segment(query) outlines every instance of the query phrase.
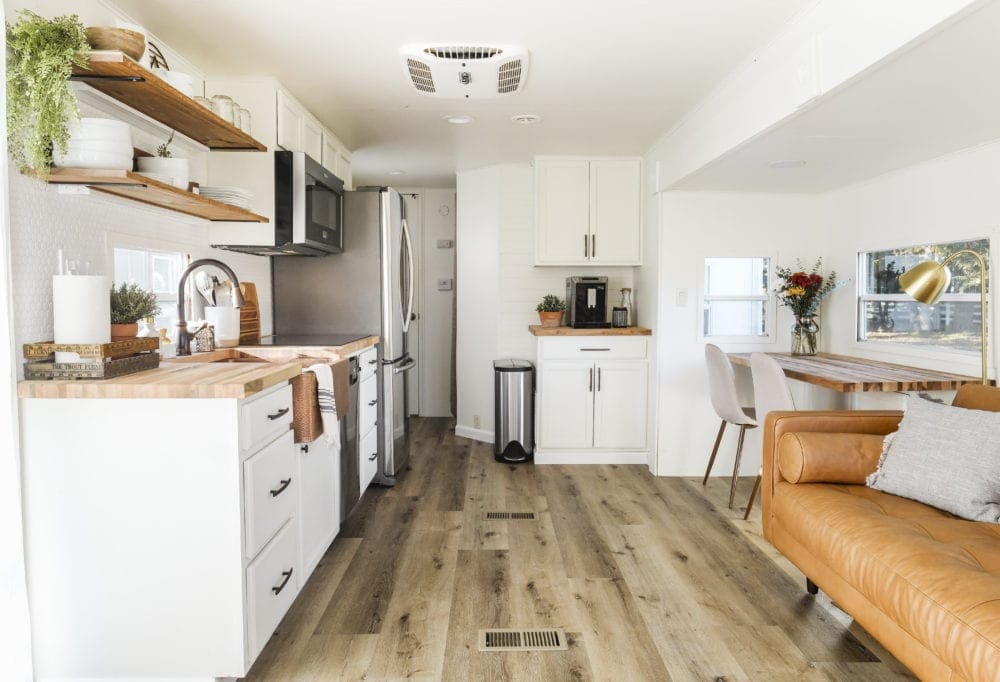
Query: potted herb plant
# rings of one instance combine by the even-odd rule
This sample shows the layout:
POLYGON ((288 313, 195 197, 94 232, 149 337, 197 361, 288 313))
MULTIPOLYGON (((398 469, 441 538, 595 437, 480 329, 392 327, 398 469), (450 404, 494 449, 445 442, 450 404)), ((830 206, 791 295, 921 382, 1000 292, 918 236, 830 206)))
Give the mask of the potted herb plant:
POLYGON ((779 303, 791 309, 795 318, 795 323, 792 329, 791 349, 792 355, 815 355, 818 349, 818 340, 819 326, 816 321, 818 309, 822 300, 837 289, 846 284, 846 281, 837 281, 835 271, 825 276, 821 274, 822 266, 822 259, 818 259, 810 271, 806 271, 801 261, 796 262, 797 270, 786 267, 777 267, 776 274, 781 283, 775 290, 779 303))
POLYGON ((111 335, 113 339, 128 338, 135 338, 138 332, 138 321, 150 317, 154 317, 161 312, 154 293, 145 290, 135 283, 124 283, 117 287, 112 286, 110 293, 111 319, 111 335))
POLYGON ((555 295, 549 294, 544 296, 536 307, 542 327, 556 327, 560 326, 563 312, 565 309, 565 303, 555 295))
POLYGON ((17 167, 34 169, 40 175, 48 174, 54 148, 66 152, 70 134, 67 124, 79 117, 78 105, 69 80, 74 66, 86 66, 89 62, 90 49, 84 27, 75 14, 46 19, 28 10, 21 10, 15 23, 6 25, 7 57, 7 131, 9 151, 17 167))
POLYGON ((148 174, 155 179, 172 185, 183 190, 188 190, 190 174, 189 163, 188 159, 175 158, 170 149, 175 133, 171 131, 169 138, 156 149, 157 155, 153 157, 138 157, 137 162, 137 172, 148 174))

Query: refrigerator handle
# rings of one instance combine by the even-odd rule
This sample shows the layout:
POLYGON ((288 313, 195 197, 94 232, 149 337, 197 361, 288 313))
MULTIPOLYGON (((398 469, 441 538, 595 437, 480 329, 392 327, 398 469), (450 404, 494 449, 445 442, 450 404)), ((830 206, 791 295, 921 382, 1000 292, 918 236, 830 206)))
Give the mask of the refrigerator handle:
POLYGON ((407 222, 405 216, 401 221, 403 243, 406 253, 407 285, 406 288, 406 306, 403 312, 403 324, 402 329, 404 333, 409 331, 410 322, 412 318, 413 310, 414 284, 414 268, 412 246, 407 222))

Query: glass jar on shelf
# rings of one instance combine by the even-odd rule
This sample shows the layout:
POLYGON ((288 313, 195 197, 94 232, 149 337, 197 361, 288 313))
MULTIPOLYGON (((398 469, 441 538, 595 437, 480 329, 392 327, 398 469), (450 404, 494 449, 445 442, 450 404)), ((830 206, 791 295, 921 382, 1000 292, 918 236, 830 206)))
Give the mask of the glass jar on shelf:
POLYGON ((212 108, 215 113, 227 122, 235 124, 234 118, 236 111, 236 106, 232 98, 226 95, 215 95, 211 98, 212 102, 212 108))

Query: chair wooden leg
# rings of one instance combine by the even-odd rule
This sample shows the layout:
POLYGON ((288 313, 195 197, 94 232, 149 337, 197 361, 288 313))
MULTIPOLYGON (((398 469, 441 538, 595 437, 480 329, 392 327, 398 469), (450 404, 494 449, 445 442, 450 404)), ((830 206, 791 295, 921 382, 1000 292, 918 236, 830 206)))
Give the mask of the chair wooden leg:
POLYGON ((707 467, 703 480, 703 486, 707 484, 707 480, 709 476, 715 461, 727 424, 726 420, 722 420, 707 467))
POLYGON ((734 501, 736 488, 740 466, 742 453, 747 425, 741 425, 738 439, 736 455, 731 483, 731 488, 728 507, 732 510, 734 501))
POLYGON ((752 510, 762 479, 762 469, 757 476, 745 511, 744 520, 748 520, 752 510))
POLYGON ((808 593, 812 595, 818 594, 819 589, 817 585, 813 581, 807 577, 806 580, 806 588, 808 593))

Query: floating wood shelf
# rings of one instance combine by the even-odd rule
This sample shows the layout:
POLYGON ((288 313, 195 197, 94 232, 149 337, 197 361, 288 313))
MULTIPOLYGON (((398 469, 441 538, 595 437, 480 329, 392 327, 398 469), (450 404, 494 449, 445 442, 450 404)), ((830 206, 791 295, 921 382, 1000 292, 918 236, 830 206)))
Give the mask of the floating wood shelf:
POLYGON ((267 223, 270 219, 244 209, 207 198, 152 179, 131 171, 72 168, 52 168, 45 181, 54 184, 72 184, 85 185, 91 189, 212 221, 223 221, 267 223))
POLYGON ((212 149, 227 150, 267 151, 266 146, 172 86, 120 51, 95 50, 90 52, 89 67, 74 67, 71 79, 81 81, 188 137, 212 149))

